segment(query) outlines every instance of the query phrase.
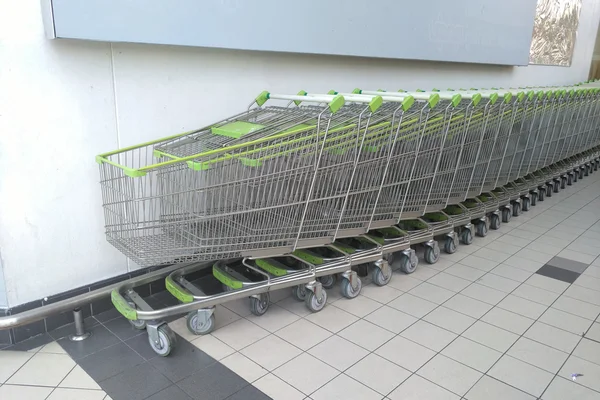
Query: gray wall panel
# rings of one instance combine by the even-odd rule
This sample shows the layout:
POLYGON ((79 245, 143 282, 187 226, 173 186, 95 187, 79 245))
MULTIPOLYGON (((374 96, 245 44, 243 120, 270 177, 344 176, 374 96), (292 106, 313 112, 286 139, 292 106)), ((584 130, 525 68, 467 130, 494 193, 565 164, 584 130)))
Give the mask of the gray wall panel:
POLYGON ((513 65, 527 65, 535 11, 536 0, 381 0, 359 1, 326 0, 52 0, 56 37, 105 41, 149 43, 269 51, 461 62, 513 65))

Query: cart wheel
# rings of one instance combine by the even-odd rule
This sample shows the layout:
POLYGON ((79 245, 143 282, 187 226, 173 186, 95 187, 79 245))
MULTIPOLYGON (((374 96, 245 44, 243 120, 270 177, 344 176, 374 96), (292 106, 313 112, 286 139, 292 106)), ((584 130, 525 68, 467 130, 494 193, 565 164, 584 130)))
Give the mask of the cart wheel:
POLYGON ((305 301, 307 294, 307 290, 305 286, 303 285, 297 285, 292 288, 292 296, 295 300, 300 301, 305 301))
POLYGON ((197 335, 205 335, 210 333, 214 330, 215 324, 215 316, 213 313, 210 317, 206 322, 200 323, 197 311, 193 311, 188 313, 186 317, 186 324, 188 329, 192 334, 197 335))
POLYGON ((378 286, 384 286, 388 284, 391 280, 392 276, 392 267, 388 268, 388 275, 386 276, 381 268, 375 267, 373 267, 372 270, 371 275, 373 283, 374 283, 378 286))
POLYGON ((261 293, 258 298, 254 297, 250 297, 250 309, 251 313, 257 316, 261 316, 265 314, 269 307, 270 301, 270 297, 269 293, 261 293))
POLYGON ((520 214, 521 216, 521 204, 516 202, 512 205, 512 210, 513 216, 518 217, 520 214))
POLYGON ((550 198, 551 196, 552 198, 553 189, 553 185, 547 185, 546 188, 546 197, 550 198))
POLYGON ((567 179, 567 185, 570 186, 573 184, 573 176, 570 174, 568 174, 567 179))
POLYGON ((531 206, 531 200, 529 197, 525 197, 523 198, 522 199, 522 211, 529 211, 531 206))
POLYGON ((310 311, 314 313, 318 312, 322 310, 326 304, 327 300, 327 294, 325 290, 322 290, 322 298, 319 302, 319 300, 313 291, 307 291, 305 300, 305 304, 310 311))
POLYGON ((362 283, 361 279, 357 277, 356 280, 357 284, 357 288, 353 288, 351 284, 349 279, 343 279, 341 285, 341 294, 345 297, 349 299, 351 299, 355 298, 360 294, 362 287, 362 283))
POLYGON ((567 182, 567 178, 563 177, 561 177, 560 186, 561 190, 564 190, 566 188, 567 182))
POLYGON ((505 207, 502 211, 502 222, 507 223, 511 220, 512 217, 512 213, 510 209, 506 208, 505 207))
POLYGON ((483 237, 487 236, 488 232, 488 227, 486 223, 482 221, 481 221, 477 223, 476 228, 476 234, 481 237, 483 237))
POLYGON ((538 191, 538 201, 543 202, 545 198, 546 191, 542 188, 542 189, 538 191))
POLYGON ((531 204, 531 206, 536 206, 537 202, 538 195, 535 192, 530 194, 531 204))
POLYGON ((448 254, 454 254, 457 250, 457 246, 453 238, 449 237, 448 236, 445 240, 444 247, 444 251, 448 254))
POLYGON ((418 258, 415 257, 415 259, 411 260, 412 257, 403 256, 400 263, 400 270, 405 273, 409 274, 413 273, 416 269, 418 265, 418 258))
POLYGON ((137 319, 139 320, 129 320, 129 322, 134 329, 139 330, 144 330, 146 327, 146 322, 145 320, 141 320, 137 319))
POLYGON ((554 193, 558 193, 560 190, 560 182, 558 181, 554 181, 553 184, 553 191, 554 193))
POLYGON ((337 280, 337 275, 333 274, 334 275, 321 276, 323 277, 318 278, 322 285, 325 289, 329 289, 333 288, 337 280))
POLYGON ((169 355, 175 346, 177 341, 175 335, 171 329, 166 324, 162 324, 164 325, 159 326, 157 330, 159 340, 159 344, 156 343, 148 336, 149 343, 154 352, 160 356, 165 357, 169 355))
MULTIPOLYGON (((146 321, 137 319, 138 320, 128 320, 132 327, 137 330, 142 330, 146 328, 146 321)), ((130 301, 128 301, 128 303, 132 308, 137 309, 137 308, 134 302, 130 301)))
POLYGON ((461 243, 468 245, 472 244, 473 240, 473 235, 470 229, 464 229, 461 234, 461 243))
POLYGON ((434 264, 439 260, 440 254, 439 247, 437 246, 427 246, 425 249, 424 257, 425 261, 429 264, 434 264))
POLYGON ((499 215, 495 214, 491 214, 490 219, 490 228, 494 230, 496 230, 500 228, 501 224, 501 220, 499 215))
POLYGON ((584 168, 584 176, 589 176, 589 167, 587 164, 584 168))

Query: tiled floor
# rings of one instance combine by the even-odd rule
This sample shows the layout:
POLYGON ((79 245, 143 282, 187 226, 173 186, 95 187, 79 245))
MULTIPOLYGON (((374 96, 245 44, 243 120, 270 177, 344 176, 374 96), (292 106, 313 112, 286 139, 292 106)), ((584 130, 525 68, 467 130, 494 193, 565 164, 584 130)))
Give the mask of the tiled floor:
POLYGON ((146 336, 112 315, 89 322, 95 336, 79 345, 63 339, 28 352, 6 351, 0 353, 0 399, 108 399, 107 392, 114 400, 149 399, 314 399, 386 399, 393 400, 464 399, 468 400, 533 399, 555 400, 574 399, 600 400, 600 173, 595 173, 543 202, 469 246, 461 246, 455 255, 444 254, 436 265, 421 264, 412 276, 396 273, 388 286, 378 287, 365 280, 361 295, 351 301, 340 296, 338 287, 328 291, 328 306, 320 313, 312 314, 285 291, 272 294, 272 308, 262 317, 251 316, 246 300, 217 307, 217 330, 208 336, 198 337, 188 334, 183 318, 170 323, 180 337, 178 350, 169 358, 154 357, 146 342, 146 336))

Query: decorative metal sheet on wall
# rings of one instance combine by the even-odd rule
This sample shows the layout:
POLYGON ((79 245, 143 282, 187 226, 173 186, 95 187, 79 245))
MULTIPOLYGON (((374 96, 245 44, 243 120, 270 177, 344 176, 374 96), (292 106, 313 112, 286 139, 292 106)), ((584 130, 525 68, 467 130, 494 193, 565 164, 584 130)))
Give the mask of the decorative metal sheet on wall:
POLYGON ((533 34, 530 51, 530 64, 552 65, 559 66, 570 66, 574 50, 581 7, 581 0, 538 0, 533 34))

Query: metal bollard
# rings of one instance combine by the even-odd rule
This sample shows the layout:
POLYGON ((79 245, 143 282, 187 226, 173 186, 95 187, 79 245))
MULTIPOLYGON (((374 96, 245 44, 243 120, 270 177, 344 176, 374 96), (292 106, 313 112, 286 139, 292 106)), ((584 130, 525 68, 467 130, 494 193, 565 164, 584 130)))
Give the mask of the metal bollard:
POLYGON ((91 333, 85 331, 84 323, 83 318, 83 314, 80 308, 77 308, 73 310, 74 321, 75 327, 75 334, 69 336, 69 339, 76 342, 84 340, 91 336, 91 333))

